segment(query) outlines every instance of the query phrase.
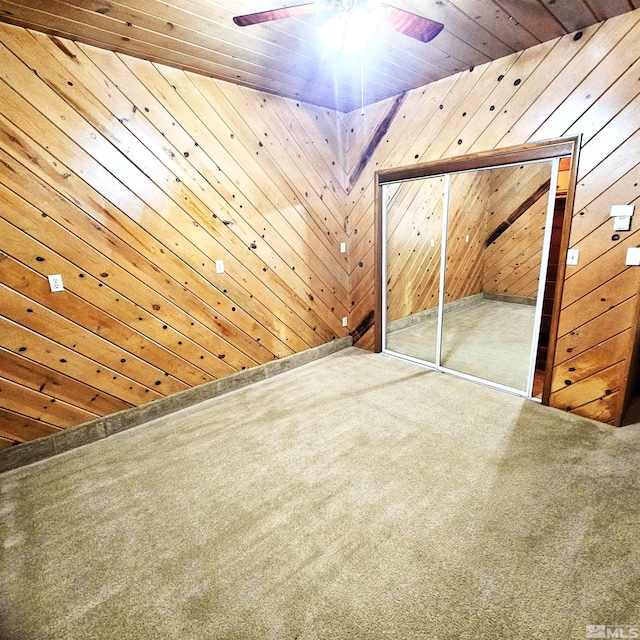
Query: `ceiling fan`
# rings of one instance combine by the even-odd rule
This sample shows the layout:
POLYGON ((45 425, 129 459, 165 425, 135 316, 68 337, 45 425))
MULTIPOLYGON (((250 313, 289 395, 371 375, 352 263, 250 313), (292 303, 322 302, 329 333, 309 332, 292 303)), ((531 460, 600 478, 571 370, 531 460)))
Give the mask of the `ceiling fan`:
POLYGON ((239 16, 232 18, 235 24, 242 27, 286 18, 317 14, 319 19, 324 22, 337 15, 347 15, 365 10, 376 18, 378 23, 388 29, 395 31, 422 42, 428 42, 439 34, 444 25, 421 16, 388 5, 384 3, 367 0, 329 0, 324 2, 314 2, 239 16))

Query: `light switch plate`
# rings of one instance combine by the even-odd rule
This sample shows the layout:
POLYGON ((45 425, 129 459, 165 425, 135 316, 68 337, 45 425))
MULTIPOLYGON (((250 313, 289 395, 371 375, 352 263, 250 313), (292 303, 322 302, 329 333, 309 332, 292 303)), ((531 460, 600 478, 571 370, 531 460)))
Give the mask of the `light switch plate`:
POLYGON ((630 217, 634 215, 634 211, 635 205, 631 204, 632 205, 614 205, 611 207, 610 214, 611 217, 630 217))
POLYGON ((222 260, 216 260, 215 263, 216 269, 216 273, 220 274, 224 273, 224 261, 222 260))
POLYGON ((613 227, 614 231, 629 231, 631 227, 631 216, 615 216, 614 219, 614 225, 613 227))
POLYGON ((340 253, 346 253, 346 242, 341 242, 340 245, 340 253))
POLYGON ((567 251, 566 266, 577 266, 579 259, 579 249, 571 249, 567 251))
POLYGON ((640 266, 640 248, 636 247, 632 247, 627 249, 626 260, 625 264, 629 266, 640 266))

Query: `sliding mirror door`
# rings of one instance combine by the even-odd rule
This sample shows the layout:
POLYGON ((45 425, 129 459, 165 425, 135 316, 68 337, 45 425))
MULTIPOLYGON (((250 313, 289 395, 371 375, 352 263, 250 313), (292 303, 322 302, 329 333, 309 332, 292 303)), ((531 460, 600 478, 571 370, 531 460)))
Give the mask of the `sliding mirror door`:
MULTIPOLYGON (((493 165, 487 158, 454 160, 443 166, 452 168, 442 171, 439 163, 394 171, 390 170, 380 178, 377 235, 379 258, 377 307, 383 320, 376 338, 377 349, 450 373, 475 380, 528 397, 548 398, 550 379, 545 373, 553 355, 553 328, 558 320, 559 275, 564 273, 559 257, 568 245, 569 218, 566 194, 574 189, 567 179, 577 144, 577 140, 502 154, 518 160, 493 165), (557 191, 560 161, 563 157, 562 181, 568 190, 557 191), (553 246, 553 269, 547 274, 550 251, 553 246), (471 162, 482 164, 474 169, 471 162)), ((575 184, 575 169, 570 182, 575 184)))
POLYGON ((539 285, 545 279, 549 232, 554 211, 556 161, 547 161, 458 173, 450 176, 441 354, 440 365, 443 369, 480 379, 525 395, 531 392, 543 293, 539 285))
POLYGON ((435 366, 437 362, 438 326, 442 240, 442 223, 444 188, 444 177, 439 176, 387 185, 383 189, 383 206, 385 210, 385 224, 386 256, 384 280, 386 284, 384 290, 386 317, 385 347, 388 351, 420 360, 435 366))

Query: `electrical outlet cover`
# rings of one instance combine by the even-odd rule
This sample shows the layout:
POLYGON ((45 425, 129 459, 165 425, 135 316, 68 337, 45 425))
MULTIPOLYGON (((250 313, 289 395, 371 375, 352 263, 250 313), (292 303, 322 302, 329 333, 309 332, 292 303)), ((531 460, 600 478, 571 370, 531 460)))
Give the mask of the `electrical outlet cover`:
POLYGON ((579 258, 579 250, 575 249, 570 249, 567 253, 566 264, 569 266, 577 266, 579 258))
POLYGON ((62 277, 59 273, 54 275, 47 276, 51 292, 56 292, 63 291, 64 289, 62 277))

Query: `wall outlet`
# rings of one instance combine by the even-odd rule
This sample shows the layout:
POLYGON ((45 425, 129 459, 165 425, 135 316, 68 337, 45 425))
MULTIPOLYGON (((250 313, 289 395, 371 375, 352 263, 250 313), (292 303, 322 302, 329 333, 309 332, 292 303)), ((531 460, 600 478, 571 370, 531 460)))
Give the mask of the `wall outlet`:
POLYGON ((347 327, 347 317, 343 317, 342 320, 342 325, 343 327, 347 327))
POLYGON ((346 253, 346 242, 341 242, 340 245, 340 253, 346 253))
POLYGON ((579 249, 571 249, 567 251, 566 266, 577 266, 579 259, 579 249))
POLYGON ((47 276, 51 292, 63 291, 64 289, 62 277, 59 273, 55 275, 51 275, 47 276))
POLYGON ((216 260, 215 263, 216 269, 216 273, 220 274, 224 273, 224 261, 222 260, 216 260))

